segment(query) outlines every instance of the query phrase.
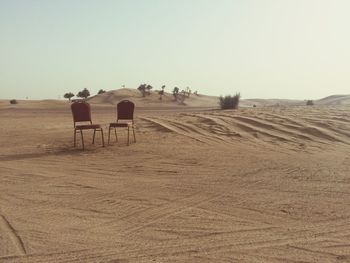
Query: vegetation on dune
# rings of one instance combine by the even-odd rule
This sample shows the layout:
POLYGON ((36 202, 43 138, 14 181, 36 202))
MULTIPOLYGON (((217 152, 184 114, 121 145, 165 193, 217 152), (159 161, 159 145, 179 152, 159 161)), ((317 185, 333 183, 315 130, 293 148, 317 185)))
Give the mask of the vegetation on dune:
POLYGON ((184 104, 185 99, 190 97, 190 96, 192 92, 188 86, 185 90, 183 90, 180 92, 178 87, 174 87, 173 92, 173 94, 175 101, 179 102, 180 104, 184 104))
POLYGON ((190 97, 190 96, 192 92, 190 88, 188 87, 186 87, 186 89, 182 91, 183 93, 186 97, 190 97))
POLYGON ((160 88, 163 90, 158 91, 159 96, 160 94, 159 100, 162 100, 162 98, 164 94, 164 90, 166 86, 164 85, 160 88))
POLYGON ((307 100, 306 103, 307 106, 313 106, 314 104, 313 100, 307 100))
POLYGON ((143 97, 145 97, 150 95, 150 92, 153 87, 151 85, 147 84, 142 84, 137 88, 141 93, 143 97))
POLYGON ((180 104, 186 104, 184 103, 186 98, 187 98, 186 94, 182 91, 183 92, 178 93, 176 99, 180 104))
POLYGON ((67 100, 71 101, 71 98, 75 96, 74 95, 72 92, 69 92, 64 94, 64 98, 69 99, 67 100))
POLYGON ((240 93, 237 93, 233 96, 229 95, 222 97, 224 96, 220 96, 219 99, 219 104, 222 110, 223 109, 237 109, 239 104, 240 97, 240 93))
POLYGON ((173 92, 172 92, 175 99, 176 100, 177 100, 177 96, 179 92, 179 88, 178 87, 174 87, 173 92))
MULTIPOLYGON (((180 104, 184 105, 185 100, 191 96, 193 93, 193 96, 199 96, 199 95, 196 90, 194 93, 190 88, 191 87, 185 87, 187 88, 181 90, 177 87, 174 87, 174 88, 172 92, 174 99, 174 101, 180 104)), ((163 100, 164 96, 166 95, 165 91, 166 85, 162 85, 160 89, 154 90, 152 85, 144 83, 138 86, 137 90, 141 93, 142 97, 146 97, 151 95, 151 90, 153 89, 155 94, 159 94, 159 100, 163 100)), ((90 91, 86 88, 84 88, 84 89, 80 91, 75 95, 71 92, 69 92, 64 94, 64 98, 70 99, 68 100, 70 101, 76 101, 71 99, 75 96, 79 98, 86 99, 91 96, 90 95, 90 91)), ((99 89, 99 90, 96 95, 99 95, 107 92, 107 91, 103 89, 99 89)), ((123 89, 126 86, 122 85, 123 89)), ((77 99, 78 102, 82 99, 77 99)))
POLYGON ((82 91, 78 92, 79 93, 75 96, 86 99, 87 98, 90 96, 90 93, 88 89, 86 88, 85 87, 82 91))
POLYGON ((10 99, 10 104, 18 104, 18 101, 16 99, 12 99, 11 101, 10 99))

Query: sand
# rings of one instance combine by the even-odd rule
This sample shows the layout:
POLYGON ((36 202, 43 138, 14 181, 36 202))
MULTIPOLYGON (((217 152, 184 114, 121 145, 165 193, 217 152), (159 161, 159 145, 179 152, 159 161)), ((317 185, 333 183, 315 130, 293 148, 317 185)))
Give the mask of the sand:
MULTIPOLYGON (((150 105, 135 97, 139 106, 136 110, 137 142, 127 147, 125 133, 120 132, 120 141, 104 148, 100 144, 100 138, 98 133, 95 146, 91 144, 91 134, 86 133, 86 151, 73 147, 72 119, 68 101, 22 101, 17 105, 10 105, 3 100, 0 104, 0 262, 229 262, 350 262, 350 208, 348 204, 350 193, 350 118, 348 105, 292 106, 272 106, 222 111, 204 107, 199 101, 196 106, 158 105, 153 101, 150 105)), ((92 104, 92 114, 94 122, 103 124, 107 136, 107 124, 114 119, 114 104, 97 101, 92 104)))

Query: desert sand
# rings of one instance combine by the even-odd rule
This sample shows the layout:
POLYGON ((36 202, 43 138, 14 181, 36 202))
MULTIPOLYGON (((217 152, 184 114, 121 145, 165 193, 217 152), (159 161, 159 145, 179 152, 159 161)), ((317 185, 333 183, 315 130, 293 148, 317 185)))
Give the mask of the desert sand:
POLYGON ((115 105, 119 100, 127 98, 136 101, 137 142, 127 147, 125 133, 120 132, 119 142, 103 148, 98 133, 95 146, 91 144, 92 133, 85 132, 86 150, 82 152, 81 147, 73 148, 73 123, 68 101, 21 101, 15 106, 4 100, 0 102, 0 262, 261 262, 350 262, 350 113, 349 96, 332 96, 319 101, 315 106, 304 106, 304 102, 246 100, 238 110, 217 110, 217 98, 203 95, 189 99, 186 106, 175 104, 169 94, 160 102, 157 94, 142 99, 139 93, 129 90, 122 90, 90 98, 93 122, 103 124, 106 137, 108 123, 115 120, 115 105), (257 103, 256 109, 250 106, 257 103))

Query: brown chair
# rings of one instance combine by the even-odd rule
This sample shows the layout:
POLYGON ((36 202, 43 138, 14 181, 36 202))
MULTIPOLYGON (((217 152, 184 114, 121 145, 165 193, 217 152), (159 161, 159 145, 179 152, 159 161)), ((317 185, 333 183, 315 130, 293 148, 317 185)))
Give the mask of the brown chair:
POLYGON ((71 108, 73 117, 74 125, 74 147, 76 147, 76 134, 79 133, 81 134, 82 146, 84 151, 84 143, 83 130, 94 130, 92 144, 94 144, 96 131, 100 131, 101 132, 102 140, 102 144, 104 148, 104 139, 103 130, 100 124, 92 124, 91 115, 91 111, 90 106, 88 103, 84 102, 75 102, 71 104, 71 108), (75 124, 80 122, 89 122, 89 124, 77 125, 75 124))
POLYGON ((126 128, 128 133, 128 138, 127 143, 129 146, 130 142, 130 128, 132 128, 134 140, 134 142, 136 142, 135 129, 135 125, 133 117, 135 105, 134 103, 128 100, 123 100, 117 104, 117 121, 113 123, 110 123, 109 127, 108 138, 108 145, 110 142, 110 135, 112 128, 113 130, 114 128, 116 141, 118 141, 117 131, 117 128, 126 128))

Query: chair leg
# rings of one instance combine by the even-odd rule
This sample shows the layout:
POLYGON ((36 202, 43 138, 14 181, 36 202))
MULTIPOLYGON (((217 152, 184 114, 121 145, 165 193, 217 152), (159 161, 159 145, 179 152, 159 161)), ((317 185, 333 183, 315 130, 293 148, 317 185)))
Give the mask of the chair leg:
POLYGON ((129 132, 130 134, 129 129, 130 131, 129 125, 127 129, 128 129, 127 137, 128 135, 127 144, 128 146, 130 143, 129 137, 130 139, 129 132))
POLYGON ((134 142, 136 143, 135 129, 133 126, 133 130, 134 142))
POLYGON ((104 148, 105 147, 104 138, 103 129, 101 128, 102 144, 104 148))
POLYGON ((74 129, 74 147, 76 147, 76 133, 77 133, 76 129, 74 129))
POLYGON ((84 131, 80 130, 82 142, 82 147, 84 151, 84 141, 83 132, 84 131))
POLYGON ((96 129, 94 129, 93 138, 92 144, 94 144, 95 140, 96 129))
POLYGON ((116 142, 118 142, 117 129, 116 128, 114 129, 115 133, 116 142))
POLYGON ((109 127, 108 136, 108 146, 110 143, 110 135, 111 127, 109 127))

